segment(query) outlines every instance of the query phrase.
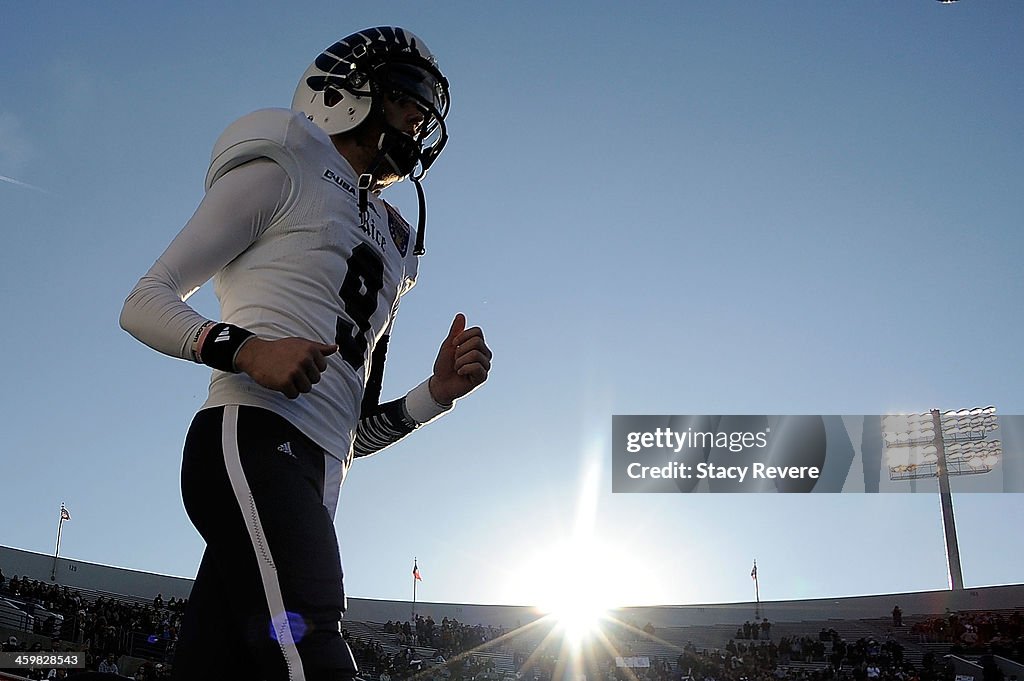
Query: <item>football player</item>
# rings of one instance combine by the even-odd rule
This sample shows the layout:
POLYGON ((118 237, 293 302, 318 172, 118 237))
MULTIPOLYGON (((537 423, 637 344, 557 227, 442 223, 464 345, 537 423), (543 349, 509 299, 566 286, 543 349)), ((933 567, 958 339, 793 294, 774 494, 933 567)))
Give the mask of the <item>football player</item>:
POLYGON ((385 352, 400 298, 414 285, 424 240, 424 203, 420 181, 447 143, 448 83, 422 39, 399 27, 378 27, 351 34, 321 53, 300 80, 290 109, 261 109, 231 124, 215 144, 205 184, 207 192, 193 217, 126 298, 120 325, 142 342, 165 354, 207 364, 213 369, 208 396, 187 434, 182 465, 182 493, 186 511, 207 545, 189 601, 174 664, 176 679, 349 679, 358 671, 339 629, 345 602, 340 559, 333 523, 340 486, 354 457, 373 454, 441 415, 488 379, 492 355, 481 330, 457 313, 428 379, 399 399, 380 404, 385 352), (378 194, 403 177, 415 182, 420 204, 416 229, 378 194), (212 276, 220 306, 220 321, 204 319, 184 301, 212 276))

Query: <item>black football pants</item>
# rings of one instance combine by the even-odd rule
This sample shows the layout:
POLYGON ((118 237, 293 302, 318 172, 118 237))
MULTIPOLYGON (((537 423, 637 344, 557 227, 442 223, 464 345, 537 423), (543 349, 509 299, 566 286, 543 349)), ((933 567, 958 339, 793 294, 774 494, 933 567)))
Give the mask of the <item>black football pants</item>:
POLYGON ((185 510, 207 545, 188 603, 173 664, 174 680, 191 681, 234 679, 277 681, 329 681, 353 679, 357 670, 350 650, 340 634, 340 622, 345 605, 342 571, 333 520, 342 466, 284 419, 272 412, 252 407, 227 406, 202 410, 195 416, 185 443, 181 482, 185 510))

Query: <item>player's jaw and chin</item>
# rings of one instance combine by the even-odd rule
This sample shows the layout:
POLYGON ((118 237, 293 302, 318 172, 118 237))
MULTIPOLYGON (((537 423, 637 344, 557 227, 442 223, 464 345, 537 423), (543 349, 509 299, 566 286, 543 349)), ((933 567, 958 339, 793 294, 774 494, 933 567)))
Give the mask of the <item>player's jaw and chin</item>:
MULTIPOLYGON (((384 97, 380 108, 375 108, 359 127, 349 132, 336 134, 331 137, 335 147, 342 156, 348 158, 355 152, 364 167, 355 169, 358 175, 364 172, 377 156, 385 135, 401 135, 408 138, 410 144, 417 144, 417 138, 427 118, 413 100, 407 98, 397 99, 390 97, 384 97)), ((382 162, 374 174, 375 189, 381 190, 400 180, 407 174, 382 162)))

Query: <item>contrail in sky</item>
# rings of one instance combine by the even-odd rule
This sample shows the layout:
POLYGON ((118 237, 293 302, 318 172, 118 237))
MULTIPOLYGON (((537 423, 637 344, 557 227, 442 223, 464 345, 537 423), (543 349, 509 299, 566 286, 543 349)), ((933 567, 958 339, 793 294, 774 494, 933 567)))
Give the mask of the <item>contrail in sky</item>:
POLYGON ((0 180, 19 186, 38 191, 45 193, 49 193, 48 191, 40 187, 23 182, 6 176, 0 175, 0 180))

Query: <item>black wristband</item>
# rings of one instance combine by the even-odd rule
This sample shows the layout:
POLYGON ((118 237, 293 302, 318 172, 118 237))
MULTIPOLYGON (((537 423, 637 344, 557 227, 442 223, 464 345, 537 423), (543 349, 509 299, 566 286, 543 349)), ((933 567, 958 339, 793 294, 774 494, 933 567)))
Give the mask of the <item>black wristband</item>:
POLYGON ((238 372, 234 365, 235 356, 244 342, 255 334, 245 329, 226 323, 217 323, 208 332, 199 351, 200 360, 208 366, 221 371, 234 373, 238 372))

